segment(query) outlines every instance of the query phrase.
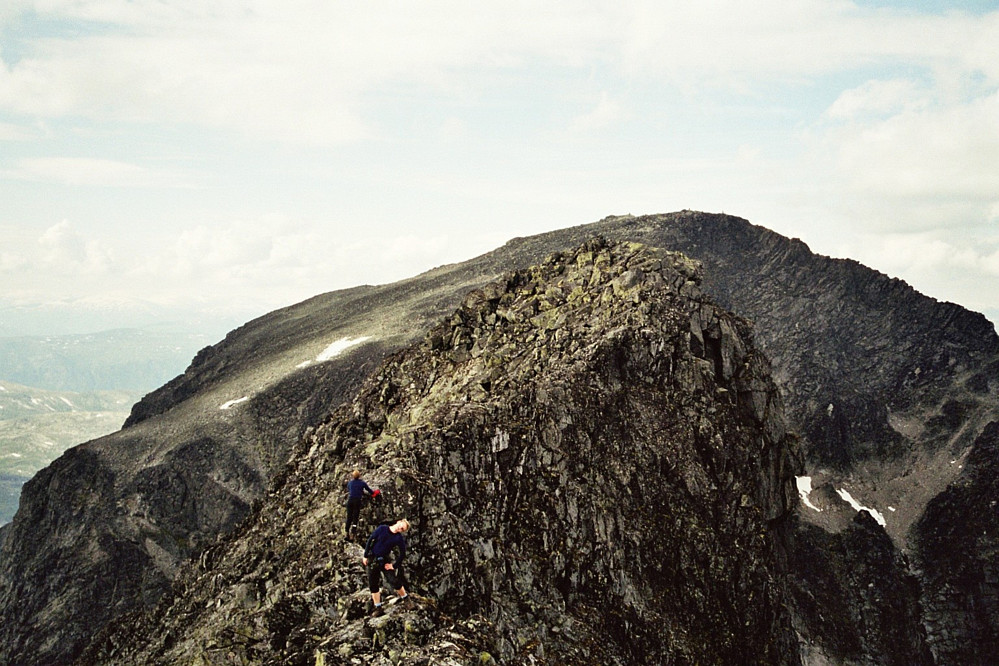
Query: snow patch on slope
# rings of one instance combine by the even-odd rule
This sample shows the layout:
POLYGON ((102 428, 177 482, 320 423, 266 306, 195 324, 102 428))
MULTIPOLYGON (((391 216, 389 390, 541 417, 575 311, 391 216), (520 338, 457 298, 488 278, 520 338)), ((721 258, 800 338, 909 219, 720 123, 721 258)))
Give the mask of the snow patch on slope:
POLYGON ((851 505, 857 512, 864 510, 868 512, 882 527, 886 526, 886 522, 883 514, 875 509, 863 506, 852 497, 849 492, 844 489, 837 489, 837 494, 851 505))
POLYGON ((812 491, 812 479, 808 476, 796 477, 797 488, 802 501, 806 506, 816 511, 820 512, 823 510, 810 501, 809 496, 812 491))
POLYGON ((356 338, 342 338, 331 344, 321 353, 316 358, 316 362, 323 362, 334 358, 349 348, 370 339, 369 335, 356 338))
POLYGON ((332 359, 338 356, 346 350, 352 347, 371 339, 371 336, 362 336, 356 338, 344 337, 330 344, 313 360, 308 360, 301 363, 296 366, 298 368, 303 368, 315 363, 321 363, 332 359))
POLYGON ((219 408, 221 410, 227 410, 238 404, 248 401, 250 399, 248 395, 240 398, 233 400, 228 401, 222 404, 219 408))

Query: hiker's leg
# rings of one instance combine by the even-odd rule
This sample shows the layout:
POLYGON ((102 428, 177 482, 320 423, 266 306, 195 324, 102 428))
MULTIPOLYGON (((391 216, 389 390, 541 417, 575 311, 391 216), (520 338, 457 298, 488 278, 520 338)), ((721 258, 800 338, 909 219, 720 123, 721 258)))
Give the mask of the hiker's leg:
POLYGON ((380 586, 381 574, 381 567, 375 563, 371 563, 368 568, 368 587, 372 597, 373 602, 377 607, 381 602, 380 586))
POLYGON ((345 529, 345 533, 349 535, 350 527, 357 524, 359 520, 360 506, 360 501, 354 500, 348 500, 347 505, 347 512, 345 529))
POLYGON ((385 571, 386 578, 391 588, 395 589, 397 595, 401 598, 408 596, 404 586, 404 578, 400 568, 396 568, 394 569, 385 571))

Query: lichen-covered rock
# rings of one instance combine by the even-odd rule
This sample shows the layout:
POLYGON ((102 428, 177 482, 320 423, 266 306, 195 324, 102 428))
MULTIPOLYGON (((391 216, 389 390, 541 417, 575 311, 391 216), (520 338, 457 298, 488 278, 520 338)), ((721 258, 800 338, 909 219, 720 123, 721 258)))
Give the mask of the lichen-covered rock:
POLYGON ((423 342, 390 356, 357 395, 301 444, 297 457, 248 526, 185 572, 155 613, 117 624, 92 646, 81 663, 276 663, 509 664, 800 663, 783 581, 788 521, 795 505, 794 475, 800 464, 766 360, 755 350, 747 323, 713 306, 698 290, 698 266, 683 255, 597 239, 470 293, 460 308, 428 333, 423 342), (415 604, 391 606, 382 618, 367 618, 359 546, 341 540, 343 479, 356 466, 385 493, 385 502, 365 515, 366 525, 389 516, 406 516, 412 523, 406 567, 415 604))

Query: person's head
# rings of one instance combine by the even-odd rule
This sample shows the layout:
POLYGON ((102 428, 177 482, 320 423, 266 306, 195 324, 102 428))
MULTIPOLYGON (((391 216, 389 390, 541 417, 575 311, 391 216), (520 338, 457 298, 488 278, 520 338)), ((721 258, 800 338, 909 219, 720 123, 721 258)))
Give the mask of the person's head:
POLYGON ((360 470, 355 469, 352 473, 352 478, 354 479, 358 479, 361 475, 361 474, 360 470))
POLYGON ((404 519, 400 519, 393 524, 389 529, 394 533, 404 533, 408 531, 410 526, 408 520, 404 519))

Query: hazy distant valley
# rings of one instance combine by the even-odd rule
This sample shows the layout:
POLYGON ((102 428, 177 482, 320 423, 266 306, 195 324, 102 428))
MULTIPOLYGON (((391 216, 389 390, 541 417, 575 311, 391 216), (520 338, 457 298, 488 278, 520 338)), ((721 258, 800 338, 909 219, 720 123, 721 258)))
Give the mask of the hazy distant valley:
POLYGON ((70 447, 118 430, 128 415, 132 405, 145 394, 182 372, 197 351, 210 341, 206 336, 167 331, 153 332, 135 329, 120 329, 84 335, 0 337, 0 525, 9 522, 16 510, 19 492, 23 483, 70 447))

